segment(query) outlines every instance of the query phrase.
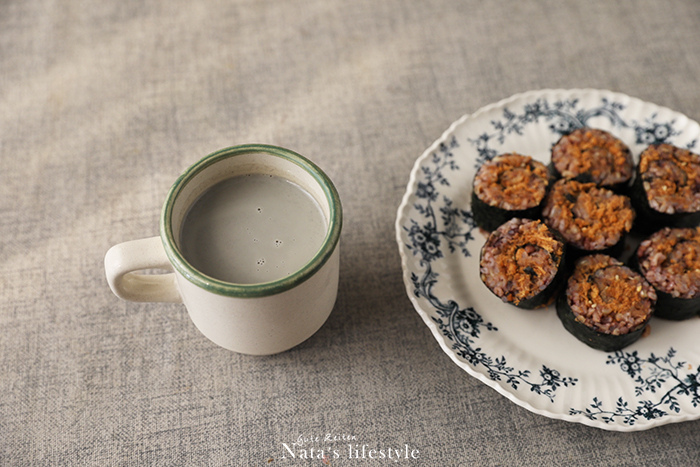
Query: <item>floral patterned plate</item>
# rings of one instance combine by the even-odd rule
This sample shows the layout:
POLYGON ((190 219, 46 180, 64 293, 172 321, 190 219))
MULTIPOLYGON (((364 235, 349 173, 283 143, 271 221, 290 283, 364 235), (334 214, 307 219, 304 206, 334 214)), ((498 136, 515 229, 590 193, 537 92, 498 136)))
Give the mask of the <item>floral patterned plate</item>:
POLYGON ((635 157, 650 143, 667 142, 693 150, 700 139, 700 125, 680 113, 621 94, 600 90, 543 90, 520 94, 483 108, 456 121, 415 163, 396 221, 396 232, 408 296, 440 345, 459 367, 522 407, 545 416, 616 431, 643 430, 668 423, 699 419, 700 411, 700 318, 675 323, 652 318, 650 335, 620 351, 607 353, 589 348, 568 333, 561 324, 553 307, 525 311, 503 303, 481 283, 477 261, 486 236, 475 226, 470 209, 471 184, 477 167, 502 152, 518 152, 548 163, 552 146, 562 135, 581 125, 608 130, 629 145, 635 157))

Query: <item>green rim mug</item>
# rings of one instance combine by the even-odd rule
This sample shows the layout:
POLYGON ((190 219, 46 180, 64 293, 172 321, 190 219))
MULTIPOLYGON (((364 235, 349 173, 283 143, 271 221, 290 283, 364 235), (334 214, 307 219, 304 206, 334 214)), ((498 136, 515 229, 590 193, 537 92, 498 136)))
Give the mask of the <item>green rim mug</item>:
POLYGON ((339 272, 339 243, 343 216, 339 195, 330 178, 310 160, 288 149, 269 145, 251 144, 231 147, 210 154, 187 169, 175 182, 168 193, 161 212, 159 236, 120 243, 110 248, 105 257, 105 269, 108 283, 113 293, 124 300, 147 302, 182 302, 197 328, 208 338, 220 346, 240 353, 262 355, 278 353, 292 348, 310 337, 323 325, 333 308, 337 295, 339 272), (224 180, 245 174, 266 174, 282 177, 300 186, 316 200, 324 214, 327 227, 321 247, 303 266, 287 276, 269 282, 254 284, 240 284, 228 282, 209 276, 196 268, 183 256, 179 236, 182 225, 191 206, 207 189, 224 180), (166 273, 150 274, 145 271, 164 268, 166 273))

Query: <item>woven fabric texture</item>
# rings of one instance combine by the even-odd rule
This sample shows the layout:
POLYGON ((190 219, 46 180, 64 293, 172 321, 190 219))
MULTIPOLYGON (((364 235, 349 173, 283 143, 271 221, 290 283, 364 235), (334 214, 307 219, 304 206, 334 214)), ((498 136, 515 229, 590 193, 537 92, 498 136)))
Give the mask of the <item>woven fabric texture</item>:
POLYGON ((394 465, 393 460, 348 459, 350 446, 401 450, 400 465, 700 465, 700 421, 674 424, 636 433, 616 433, 539 416, 519 407, 461 370, 445 355, 406 297, 394 228, 396 213, 416 158, 458 117, 516 93, 543 88, 598 88, 622 92, 700 119, 700 3, 694 0, 564 1, 241 0, 153 1, 4 0, 0 8, 0 465, 394 465), (270 357, 249 357, 218 348, 199 333, 181 304, 128 303, 115 297, 107 286, 102 259, 112 244, 157 235, 160 209, 171 184, 186 167, 217 149, 242 143, 267 143, 290 148, 315 161, 334 181, 342 198, 345 217, 338 302, 328 321, 312 338, 290 351, 270 357), (329 436, 344 456, 295 460, 284 446, 318 447, 315 438, 329 436))

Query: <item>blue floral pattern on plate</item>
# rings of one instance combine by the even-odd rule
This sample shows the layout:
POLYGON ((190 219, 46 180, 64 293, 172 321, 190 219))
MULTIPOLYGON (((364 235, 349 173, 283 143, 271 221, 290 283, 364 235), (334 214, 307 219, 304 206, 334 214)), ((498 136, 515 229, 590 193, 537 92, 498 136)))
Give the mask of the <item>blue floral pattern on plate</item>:
POLYGON ((628 431, 644 429, 670 422, 700 418, 700 349, 689 336, 700 329, 699 322, 686 323, 695 328, 672 341, 656 334, 674 335, 670 323, 652 324, 663 329, 637 345, 612 354, 592 350, 579 343, 561 327, 551 309, 513 311, 510 306, 494 300, 478 279, 478 256, 485 237, 475 225, 468 201, 474 174, 481 164, 504 152, 518 152, 530 155, 547 163, 551 147, 562 135, 584 125, 609 130, 628 144, 636 157, 648 144, 666 142, 692 149, 696 146, 700 133, 697 123, 676 112, 609 91, 583 90, 546 90, 521 94, 484 108, 455 122, 416 162, 396 222, 397 235, 408 295, 444 350, 460 367, 520 405, 536 413, 611 430, 628 431), (520 331, 538 333, 537 324, 529 325, 527 313, 541 313, 532 319, 551 329, 551 342, 577 354, 573 357, 551 358, 531 350, 540 343, 542 336, 518 336, 520 331), (516 344, 527 344, 524 351, 513 350, 516 344), (683 347, 683 360, 672 344, 683 347), (616 384, 624 387, 624 394, 615 393, 616 384), (581 363, 582 354, 589 358, 581 363))

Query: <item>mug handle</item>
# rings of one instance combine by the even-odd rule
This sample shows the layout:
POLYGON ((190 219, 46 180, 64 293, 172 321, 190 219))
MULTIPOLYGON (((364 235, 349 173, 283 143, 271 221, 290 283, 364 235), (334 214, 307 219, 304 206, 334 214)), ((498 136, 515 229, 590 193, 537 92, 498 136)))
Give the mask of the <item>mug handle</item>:
POLYGON ((182 301, 176 281, 174 273, 147 274, 138 272, 149 269, 164 269, 172 271, 172 266, 164 250, 160 237, 156 236, 117 244, 109 249, 105 256, 105 271, 110 288, 116 296, 124 300, 140 302, 162 302, 181 303, 182 301))

